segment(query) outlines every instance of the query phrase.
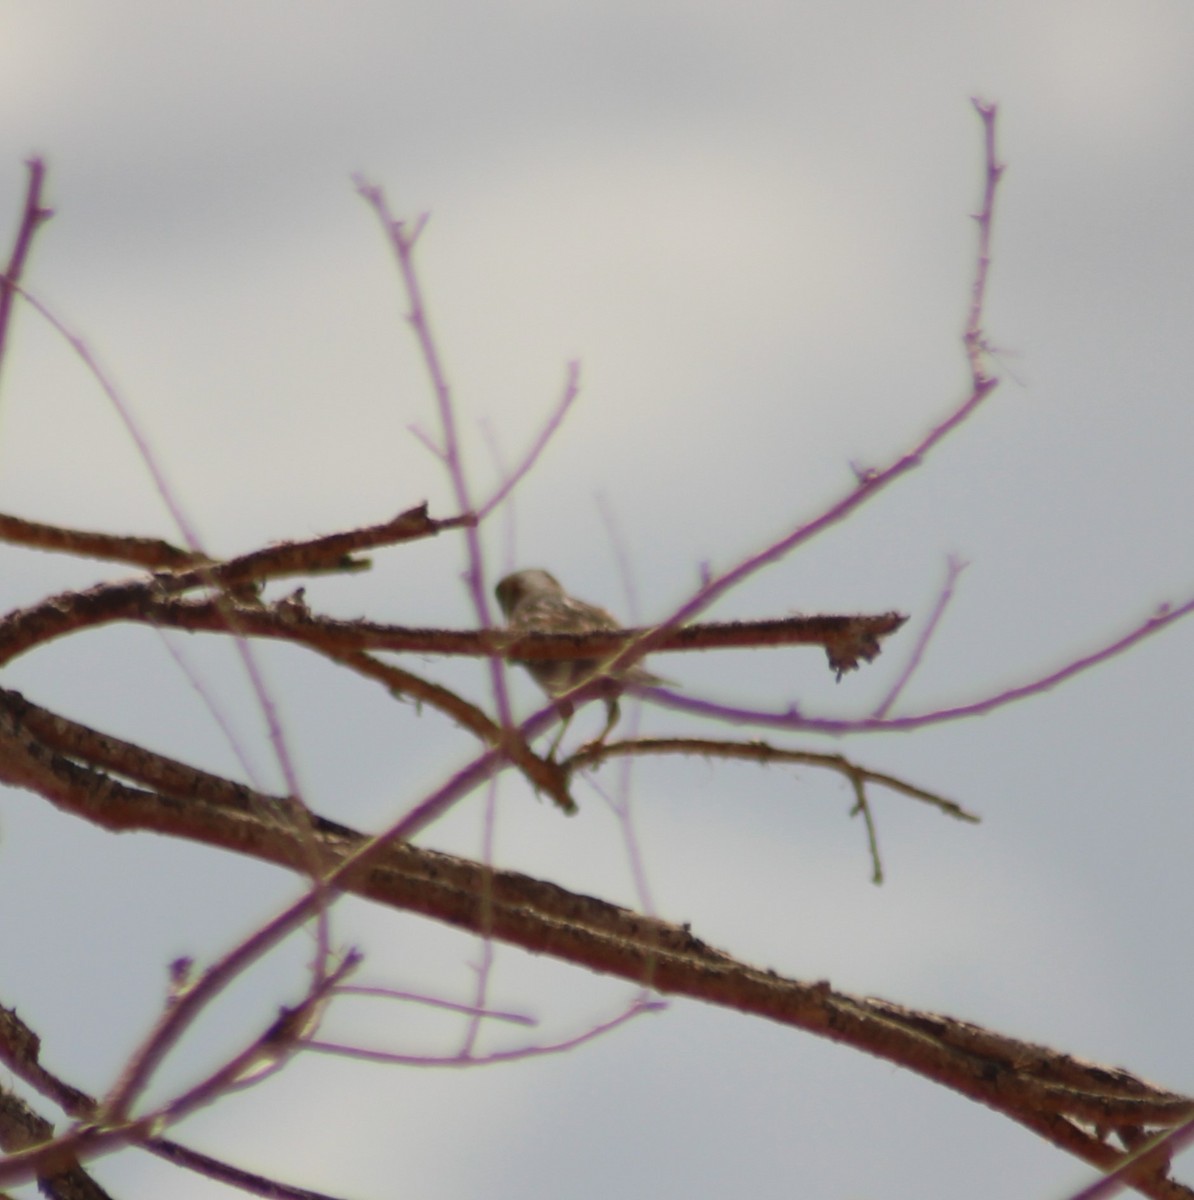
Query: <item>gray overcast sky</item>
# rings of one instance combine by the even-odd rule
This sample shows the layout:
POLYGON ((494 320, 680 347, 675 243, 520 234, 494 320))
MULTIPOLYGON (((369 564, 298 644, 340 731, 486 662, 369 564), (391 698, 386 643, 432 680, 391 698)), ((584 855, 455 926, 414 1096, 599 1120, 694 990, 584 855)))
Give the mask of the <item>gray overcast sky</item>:
MULTIPOLYGON (((580 405, 486 543, 491 567, 545 565, 579 594, 627 612, 603 505, 631 565, 641 618, 661 617, 693 588, 702 562, 722 569, 815 513, 851 484, 851 463, 881 464, 910 445, 965 392, 961 343, 981 181, 981 129, 970 96, 999 102, 1004 180, 987 325, 1004 382, 980 416, 878 504, 725 600, 715 616, 900 609, 924 619, 953 553, 972 564, 903 711, 975 699, 1084 653, 1193 589, 1189 332, 1194 320, 1194 10, 1187 3, 1023 0, 991 5, 846 3, 152 3, 9 3, 0 8, 0 218, 13 227, 30 153, 47 157, 55 219, 41 232, 27 282, 92 346, 117 382, 206 543, 216 554, 382 518, 423 499, 451 512, 447 482, 407 426, 434 428, 434 407, 403 322, 393 260, 350 175, 382 183, 399 213, 431 213, 419 259, 480 488, 497 475, 487 425, 511 462, 560 394, 568 360, 581 361, 580 405)), ((844 743, 846 753, 956 798, 985 817, 978 827, 956 825, 892 796, 876 804, 889 882, 875 889, 845 787, 810 773, 700 764, 643 765, 635 784, 641 844, 657 909, 720 947, 788 974, 960 1016, 1194 1091, 1188 1020, 1192 624, 1047 696, 970 724, 844 743)), ((568 1056, 473 1072, 383 1070, 312 1060, 178 1130, 199 1147, 312 1188, 361 1197, 901 1196, 1054 1197, 1090 1174, 997 1116, 882 1064, 780 1028, 682 1002, 568 1056)), ((0 935, 7 1003, 37 1022, 52 1065, 100 1091, 158 1007, 170 958, 213 955, 294 891, 277 872, 181 845, 83 830, 28 795, 2 794, 0 910, 43 914, 0 935)), ((0 433, 0 511, 117 531, 177 536, 117 420, 67 348, 25 310, 5 369, 0 433)), ((471 750, 437 715, 396 707, 322 667, 263 650, 311 804, 331 817, 372 829, 391 819, 471 750)), ((114 628, 42 650, 10 667, 6 683, 70 715, 219 771, 236 765, 154 634, 114 628)), ((572 822, 508 785, 501 804, 498 861, 622 903, 635 900, 615 820, 595 792, 572 822)), ((659 668, 695 694, 837 715, 862 714, 891 684, 916 625, 878 663, 835 686, 816 653, 669 660, 659 668)), ((333 613, 420 624, 469 622, 459 542, 382 553, 371 575, 311 587, 311 602, 333 613)), ((370 978, 463 1000, 478 949, 459 935, 346 903, 338 932, 370 951, 370 978)), ((546 1041, 618 1012, 627 988, 501 950, 494 998, 540 1015, 546 1041)), ((233 995, 172 1071, 176 1081, 293 995, 306 947, 298 944, 233 995)), ((453 1051, 459 1029, 419 1011, 335 1014, 339 1035, 400 1050, 453 1051)), ((230 656, 193 638, 181 642, 269 775, 268 741, 230 656)), ((5 608, 99 577, 96 566, 4 551, 5 608)), ((130 1153, 97 1172, 121 1197, 225 1194, 130 1153)), ((475 800, 427 835, 428 844, 477 853, 480 804, 475 800)), ((483 697, 478 667, 413 664, 483 697)), ((699 728, 647 711, 649 730, 699 728)))

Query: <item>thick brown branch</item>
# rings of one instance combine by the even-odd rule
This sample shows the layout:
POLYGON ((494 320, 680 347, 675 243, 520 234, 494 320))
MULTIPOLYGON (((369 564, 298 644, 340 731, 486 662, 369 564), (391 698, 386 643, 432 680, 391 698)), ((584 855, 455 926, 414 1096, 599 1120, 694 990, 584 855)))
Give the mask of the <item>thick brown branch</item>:
MULTIPOLYGON (((479 657, 497 654, 514 661, 612 657, 651 630, 627 630, 581 634, 513 634, 503 629, 479 630, 422 629, 361 621, 346 621, 314 615, 301 603, 282 601, 270 607, 234 603, 228 598, 184 602, 163 594, 217 584, 230 587, 284 571, 288 546, 257 552, 263 556, 275 554, 267 566, 254 555, 180 573, 102 585, 83 591, 63 594, 9 614, 0 625, 0 665, 34 647, 81 628, 121 621, 143 622, 164 627, 292 640, 338 656, 366 649, 479 657)), ((832 667, 839 675, 878 655, 881 639, 896 631, 908 618, 895 612, 881 615, 801 616, 752 622, 702 623, 668 632, 652 652, 796 645, 824 646, 832 667)))
MULTIPOLYGON (((610 658, 651 630, 634 629, 580 634, 512 634, 503 629, 479 630, 420 629, 359 621, 340 621, 295 611, 282 628, 271 619, 268 610, 244 611, 243 631, 256 636, 297 638, 328 650, 364 649, 479 657, 497 653, 512 661, 610 658)), ((703 623, 672 631, 654 648, 653 652, 797 645, 824 646, 835 671, 849 670, 879 653, 880 639, 896 631, 908 618, 899 613, 871 616, 802 616, 752 622, 703 623)), ((154 604, 127 617, 197 630, 221 631, 223 616, 213 605, 196 602, 177 606, 154 604)))
POLYGON ((232 587, 268 579, 368 569, 368 560, 351 558, 354 552, 430 536, 474 522, 470 514, 441 520, 429 518, 425 503, 402 513, 389 521, 297 542, 280 542, 224 562, 174 545, 162 539, 110 534, 41 523, 0 512, 0 541, 50 551, 127 564, 166 573, 158 576, 157 585, 161 591, 178 592, 206 586, 232 587))
MULTIPOLYGON (((285 630, 278 630, 263 612, 246 624, 246 632, 268 636, 300 635, 302 639, 333 649, 367 649, 462 656, 485 656, 497 653, 512 661, 610 658, 651 630, 634 629, 580 634, 513 634, 501 629, 479 631, 411 628, 360 621, 340 621, 298 613, 285 630)), ((837 671, 850 669, 878 654, 880 639, 895 631, 908 619, 899 613, 872 616, 809 616, 751 622, 703 623, 672 631, 654 648, 653 652, 797 645, 823 645, 837 671)), ((219 614, 200 602, 183 606, 173 615, 162 605, 130 618, 153 620, 185 628, 220 630, 219 614)))
POLYGON ((100 560, 120 562, 149 569, 174 569, 190 567, 210 561, 203 556, 174 545, 162 539, 116 535, 52 525, 28 520, 8 514, 0 514, 0 541, 48 551, 58 551, 100 560))
MULTIPOLYGON (((82 628, 123 620, 176 624, 161 620, 160 605, 165 597, 199 588, 218 588, 230 591, 209 607, 208 624, 194 627, 242 633, 242 617, 258 605, 236 605, 236 594, 264 580, 292 575, 365 569, 369 562, 350 558, 352 550, 421 538, 474 521, 470 514, 442 520, 430 519, 423 504, 383 524, 324 536, 301 543, 281 543, 226 561, 211 564, 205 560, 182 571, 162 570, 149 579, 140 578, 99 585, 50 597, 31 607, 8 614, 0 624, 0 664, 37 645, 82 628)), ((148 540, 112 538, 102 534, 82 534, 83 544, 107 551, 102 557, 124 559, 123 551, 152 553, 153 542, 148 540)), ((41 548, 61 548, 84 554, 69 543, 75 532, 42 525, 47 534, 41 548)), ((275 611, 291 623, 308 616, 303 605, 282 601, 275 611)), ((25 522, 26 533, 35 527, 25 522)))
MULTIPOLYGON (((17 1076, 23 1079, 41 1094, 48 1097, 68 1114, 76 1116, 90 1115, 94 1108, 94 1101, 83 1092, 70 1085, 46 1069, 40 1062, 40 1038, 14 1011, 0 1005, 0 1061, 17 1076)), ((12 1148, 0 1137, 0 1144, 6 1148, 12 1148)))
MULTIPOLYGON (((376 862, 345 882, 348 890, 383 904, 424 915, 671 994, 684 995, 788 1024, 889 1060, 992 1107, 1096 1165, 1107 1166, 1123 1157, 1118 1150, 1080 1125, 1111 1132, 1174 1124, 1194 1112, 1194 1100, 1153 1086, 1121 1070, 1090 1064, 947 1017, 834 991, 827 983, 804 983, 738 962, 680 928, 520 874, 403 844, 387 847, 376 862)), ((6 711, 0 714, 0 774, 7 783, 32 789, 63 808, 112 830, 148 829, 234 850, 290 869, 307 870, 313 842, 330 869, 368 840, 356 832, 314 816, 305 834, 263 815, 256 804, 241 812, 196 799, 186 802, 130 787, 52 753, 6 711)), ((1177 1185, 1154 1178, 1133 1181, 1146 1195, 1187 1195, 1177 1185)))
POLYGON ((239 585, 290 576, 366 569, 369 564, 364 560, 354 560, 350 555, 361 550, 393 545, 436 535, 441 532, 475 524, 475 517, 468 513, 443 520, 429 517, 426 503, 422 503, 381 524, 356 528, 298 542, 280 542, 210 567, 200 567, 185 573, 158 578, 165 591, 178 592, 201 586, 235 587, 239 585))
MULTIPOLYGON (((18 692, 0 689, 0 709, 33 735, 44 747, 75 761, 111 772, 180 800, 196 799, 240 811, 251 811, 307 825, 312 817, 304 805, 291 798, 268 795, 131 743, 97 731, 30 702, 18 692)), ((516 730, 505 733, 479 710, 443 688, 362 654, 336 660, 400 693, 443 708, 488 744, 501 746, 535 789, 548 795, 565 813, 575 813, 576 806, 568 790, 568 776, 563 766, 536 756, 516 730)))
MULTIPOLYGON (((16 1154, 50 1140, 53 1135, 53 1125, 13 1093, 0 1086, 0 1149, 16 1154)), ((50 1200, 111 1200, 110 1196, 78 1163, 71 1154, 59 1155, 61 1160, 43 1164, 38 1173, 38 1190, 50 1200)))
MULTIPOLYGON (((651 653, 719 649, 814 645, 825 647, 830 666, 838 676, 859 666, 861 661, 871 661, 881 652, 880 640, 899 629, 909 619, 904 615, 893 612, 876 615, 817 615, 747 621, 697 623, 673 630, 652 642, 651 653)), ((504 653, 513 660, 549 660, 579 658, 611 658, 638 641, 654 634, 651 628, 587 634, 523 634, 504 643, 504 653)))

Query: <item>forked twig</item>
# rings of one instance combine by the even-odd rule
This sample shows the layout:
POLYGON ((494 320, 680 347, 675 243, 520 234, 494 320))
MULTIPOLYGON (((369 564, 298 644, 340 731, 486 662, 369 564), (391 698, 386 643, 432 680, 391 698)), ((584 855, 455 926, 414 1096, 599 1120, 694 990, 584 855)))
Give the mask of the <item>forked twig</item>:
POLYGON ((29 176, 21 220, 7 267, 0 279, 0 367, 2 367, 14 308, 14 303, 36 232, 53 214, 53 210, 43 205, 42 198, 45 176, 45 166, 42 159, 35 157, 27 161, 29 176))

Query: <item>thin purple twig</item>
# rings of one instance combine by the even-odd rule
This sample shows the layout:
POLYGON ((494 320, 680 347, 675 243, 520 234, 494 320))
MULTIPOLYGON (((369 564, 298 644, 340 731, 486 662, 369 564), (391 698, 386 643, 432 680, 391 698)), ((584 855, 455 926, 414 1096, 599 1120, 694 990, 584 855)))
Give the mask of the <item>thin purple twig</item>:
POLYGON ((995 195, 1002 170, 997 160, 995 141, 995 105, 974 104, 984 124, 986 167, 983 206, 978 216, 979 242, 971 305, 964 338, 972 379, 971 392, 965 401, 936 426, 911 450, 885 468, 859 475, 855 486, 838 502, 776 542, 717 577, 712 578, 660 625, 627 647, 608 667, 610 673, 621 672, 649 652, 668 632, 689 621, 750 576, 852 515, 856 510, 907 473, 919 467, 926 456, 975 412, 999 382, 987 373, 984 365, 985 341, 981 328, 990 256, 990 234, 995 195))
POLYGON ((407 431, 418 441, 436 458, 442 462, 446 462, 445 452, 434 441, 420 426, 412 423, 407 425, 407 431))
MULTIPOLYGON (((153 481, 155 488, 186 545, 195 554, 209 558, 196 529, 184 510, 158 461, 157 457, 116 387, 103 370, 83 340, 72 332, 48 307, 24 289, 13 283, 26 300, 68 343, 100 386, 124 426, 153 481)), ((278 764, 289 793, 298 799, 303 795, 294 761, 288 746, 275 703, 265 683, 248 640, 231 628, 229 630, 245 668, 254 695, 265 719, 278 764)))
POLYGON ((579 394, 579 365, 575 360, 568 364, 567 378, 561 398, 548 418, 518 467, 504 481, 493 495, 477 512, 478 521, 484 520, 507 496, 536 463, 544 450, 561 425, 579 394))
MULTIPOLYGON (((488 988, 495 959, 494 941, 488 930, 484 930, 480 938, 480 960, 474 968, 476 977, 473 1006, 474 1012, 466 1027, 460 1054, 466 1056, 472 1056, 481 1031, 482 1021, 481 1015, 487 1004, 488 988)), ((488 866, 493 863, 496 832, 496 808, 498 788, 498 782, 496 773, 488 780, 482 823, 482 836, 481 861, 488 866)))
POLYGON ((20 291, 19 285, 31 248, 33 239, 39 227, 53 215, 53 210, 43 206, 41 201, 45 175, 44 161, 34 156, 26 162, 29 174, 21 221, 5 274, 0 279, 0 366, 4 361, 8 334, 11 324, 15 297, 20 291))
POLYGON ((772 712, 721 705, 693 699, 667 689, 655 688, 651 691, 654 702, 670 709, 717 721, 824 734, 831 736, 870 732, 904 732, 988 713, 1023 699, 1046 692, 1116 656, 1194 612, 1193 596, 1177 607, 1163 605, 1155 615, 1120 638, 1096 651, 1067 663, 1050 674, 982 699, 953 707, 895 718, 830 719, 805 717, 794 707, 784 712, 772 712))
POLYGON ((666 1010, 667 1002, 649 998, 648 993, 642 993, 620 1014, 596 1025, 576 1036, 543 1046, 528 1046, 475 1057, 460 1055, 442 1058, 400 1054, 316 1041, 304 1042, 303 1049, 355 1059, 397 1065, 446 1068, 473 1067, 563 1053, 597 1038, 641 1015, 666 1010))
MULTIPOLYGON (((503 549, 501 557, 503 575, 514 570, 516 558, 516 506, 512 498, 504 510, 502 527, 503 549)), ((500 442, 490 422, 484 418, 478 423, 481 433, 493 463, 498 478, 505 478, 507 474, 500 442)))
MULTIPOLYGON (((417 219, 411 231, 405 221, 394 218, 381 187, 358 178, 356 184, 358 192, 371 207, 382 224, 396 259, 409 306, 407 320, 413 331, 432 385, 439 413, 443 435, 442 458, 449 475, 460 512, 472 512, 471 495, 461 451, 452 394, 431 327, 414 261, 414 249, 427 221, 426 214, 417 219)), ((485 582, 486 578, 479 526, 474 524, 465 528, 467 564, 465 579, 480 626, 489 629, 493 623, 485 582)), ((503 659, 495 653, 488 659, 491 684, 500 723, 508 727, 513 721, 503 659)))
POLYGON ((209 715, 221 731, 249 780, 258 791, 265 791, 266 785, 255 769, 246 749, 232 725, 225 717, 215 697, 198 673, 178 650, 164 630, 158 629, 158 635, 165 649, 200 698, 209 715))
MULTIPOLYGON (((594 777, 589 777, 588 782, 605 800, 617 818, 641 910, 651 916, 656 912, 634 818, 632 785, 635 757, 627 755, 617 765, 616 782, 613 794, 607 794, 594 777)), ((640 619, 640 606, 625 539, 609 504, 603 494, 597 494, 597 503, 599 514, 607 532, 625 599, 625 610, 629 619, 637 625, 640 619)), ((642 703, 635 703, 629 716, 627 737, 636 739, 641 725, 642 703)))
POLYGON ((417 1003, 449 1011, 527 1026, 534 1026, 538 1024, 537 1018, 525 1014, 488 1009, 478 1009, 475 1005, 449 1001, 436 997, 377 986, 363 985, 343 985, 336 989, 336 996, 352 995, 417 1003))
POLYGON ((987 349, 981 329, 991 260, 991 234, 995 193, 1005 169, 998 161, 995 136, 996 130, 997 106, 973 98, 972 103, 984 126, 986 172, 982 207, 975 218, 979 226, 979 240, 976 275, 973 283, 971 303, 964 338, 973 376, 977 382, 982 376, 983 370, 982 358, 987 349))
POLYGON ((206 556, 195 528, 183 510, 158 463, 156 456, 115 386, 105 373, 83 340, 66 327, 64 323, 38 299, 19 285, 10 284, 59 333, 80 359, 101 388, 119 417, 152 479, 155 489, 189 549, 195 553, 206 556))
POLYGON ((969 564, 952 555, 947 560, 946 580, 934 606, 913 648, 906 665, 885 697, 873 711, 872 716, 876 718, 884 718, 923 661, 928 646, 937 629, 944 614, 955 593, 956 580, 969 564))

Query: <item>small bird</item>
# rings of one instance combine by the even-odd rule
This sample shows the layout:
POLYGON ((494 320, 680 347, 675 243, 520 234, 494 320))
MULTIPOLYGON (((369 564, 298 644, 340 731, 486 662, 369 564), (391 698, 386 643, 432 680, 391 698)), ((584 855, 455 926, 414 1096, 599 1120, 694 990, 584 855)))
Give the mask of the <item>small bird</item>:
MULTIPOLYGON (((520 632, 561 633, 583 633, 616 630, 623 627, 608 611, 570 596, 554 576, 542 569, 526 569, 509 574, 496 585, 495 594, 506 618, 508 628, 520 632)), ((565 660, 537 660, 521 662, 544 692, 553 699, 573 689, 597 673, 605 660, 592 658, 565 660)), ((668 682, 637 665, 633 665, 608 681, 609 690, 604 696, 608 712, 607 725, 595 742, 602 743, 619 719, 618 697, 621 693, 620 682, 649 686, 668 682)), ((566 701, 558 705, 564 721, 548 755, 553 756, 572 715, 572 704, 566 701)))

